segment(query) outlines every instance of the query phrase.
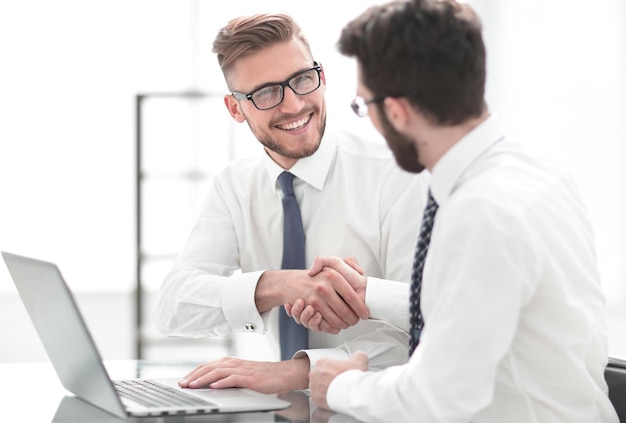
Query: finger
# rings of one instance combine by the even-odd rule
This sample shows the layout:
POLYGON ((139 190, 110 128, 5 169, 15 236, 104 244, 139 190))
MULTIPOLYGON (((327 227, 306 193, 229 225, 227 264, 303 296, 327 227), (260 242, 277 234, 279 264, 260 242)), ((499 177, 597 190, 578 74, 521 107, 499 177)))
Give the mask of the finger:
POLYGON ((218 360, 199 364, 186 375, 183 378, 178 384, 182 387, 187 387, 191 382, 196 380, 203 376, 212 372, 218 369, 225 368, 239 368, 241 365, 241 360, 235 358, 229 357, 223 357, 218 360))
POLYGON ((316 295, 309 300, 309 305, 322 314, 323 318, 332 326, 339 329, 345 329, 358 321, 358 318, 350 308, 335 291, 329 292, 327 287, 321 286, 316 286, 315 291, 316 295))
POLYGON ((293 317, 291 313, 292 305, 288 303, 285 303, 284 306, 286 314, 290 317, 293 317))
POLYGON ((227 376, 214 381, 214 382, 207 384, 212 389, 238 388, 242 388, 246 387, 243 378, 239 375, 231 374, 227 376))
MULTIPOLYGON (((369 319, 369 312, 363 301, 355 291, 365 289, 366 280, 359 271, 354 269, 344 260, 334 256, 330 256, 323 257, 317 256, 314 265, 316 269, 321 265, 325 267, 329 267, 337 272, 347 281, 348 285, 344 285, 344 290, 340 293, 346 302, 361 319, 369 319)), ((348 258, 349 261, 356 263, 356 259, 348 258)))
MULTIPOLYGON (((244 360, 227 357, 216 362, 208 363, 204 366, 203 366, 197 374, 191 376, 188 382, 188 388, 200 388, 207 387, 220 380, 230 378, 230 382, 234 383, 232 378, 245 372, 250 362, 244 360)), ((222 383, 221 387, 226 387, 226 385, 222 383)))
MULTIPOLYGON (((332 278, 328 277, 332 284, 330 291, 328 286, 320 284, 314 288, 317 295, 325 300, 333 311, 335 315, 339 316, 347 325, 351 326, 357 323, 362 315, 368 315, 368 310, 364 303, 345 279, 336 277, 332 278)), ((335 320, 332 314, 328 314, 321 304, 311 303, 314 307, 323 314, 325 319, 333 326, 340 327, 340 323, 335 320)))
POLYGON ((324 266, 322 258, 318 256, 314 256, 313 262, 307 273, 309 276, 313 276, 320 272, 323 268, 324 266))
POLYGON ((305 303, 303 299, 297 299, 294 303, 291 309, 291 315, 295 322, 299 324, 303 324, 301 322, 301 315, 305 307, 305 303))
POLYGON ((210 371, 209 371, 195 377, 189 378, 186 382, 186 387, 191 389, 195 389, 207 387, 212 383, 220 379, 219 373, 219 369, 215 369, 210 371))
POLYGON ((188 387, 191 389, 212 388, 224 388, 241 387, 240 384, 238 375, 236 375, 229 373, 215 371, 210 374, 205 375, 195 380, 190 382, 188 387))
POLYGON ((309 320, 308 324, 310 329, 316 332, 319 332, 323 330, 319 327, 323 319, 321 313, 317 312, 316 312, 313 317, 309 320))
MULTIPOLYGON (((360 319, 369 319, 369 311, 363 300, 361 298, 356 292, 352 284, 350 284, 344 273, 338 272, 346 279, 342 282, 340 281, 335 285, 335 289, 357 318, 356 320, 360 319)), ((345 315, 350 317, 350 314, 345 315)), ((350 324, 357 324, 355 322, 350 324)))
POLYGON ((213 362, 206 362, 208 363, 203 363, 197 366, 191 371, 183 377, 183 379, 178 383, 182 387, 186 387, 192 381, 209 372, 213 369, 213 362))
POLYGON ((309 328, 309 320, 316 314, 316 310, 312 306, 308 305, 310 306, 306 306, 300 315, 301 324, 306 327, 309 328))
POLYGON ((322 319, 321 320, 319 326, 321 332, 323 332, 331 334, 337 334, 341 331, 339 329, 335 327, 330 325, 326 320, 322 319))
POLYGON ((361 275, 365 275, 363 269, 359 266, 356 258, 354 257, 346 257, 348 258, 344 258, 344 262, 345 262, 351 267, 355 270, 361 275))

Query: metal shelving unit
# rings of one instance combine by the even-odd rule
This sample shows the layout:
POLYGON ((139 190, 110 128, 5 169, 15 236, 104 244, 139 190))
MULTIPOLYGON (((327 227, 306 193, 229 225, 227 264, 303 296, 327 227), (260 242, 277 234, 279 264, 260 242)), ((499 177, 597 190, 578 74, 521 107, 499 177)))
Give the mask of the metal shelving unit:
POLYGON ((135 299, 135 355, 137 359, 146 359, 146 346, 153 346, 158 350, 173 347, 189 351, 195 346, 206 348, 212 346, 229 349, 229 339, 217 338, 198 340, 164 337, 151 328, 151 305, 159 285, 172 264, 188 233, 197 211, 206 194, 215 169, 225 164, 233 158, 233 145, 232 125, 224 114, 221 94, 195 91, 136 94, 135 100, 136 143, 136 276, 135 299))

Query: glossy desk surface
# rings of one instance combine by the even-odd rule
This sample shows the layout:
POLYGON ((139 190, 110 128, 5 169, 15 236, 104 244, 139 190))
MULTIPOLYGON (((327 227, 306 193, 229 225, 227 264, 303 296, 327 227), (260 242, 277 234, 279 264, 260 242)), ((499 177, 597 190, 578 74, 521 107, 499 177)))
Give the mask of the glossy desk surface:
MULTIPOLYGON (((358 421, 347 416, 335 414, 324 410, 310 410, 308 396, 301 392, 294 392, 281 397, 293 403, 290 408, 273 412, 241 413, 195 416, 181 416, 120 419, 108 413, 78 399, 71 394, 61 385, 51 364, 47 363, 0 363, 0 403, 2 411, 2 420, 7 422, 58 423, 64 422, 99 423, 140 422, 145 423, 222 422, 239 422, 243 423, 262 422, 275 422, 354 423, 358 421)), ((159 363, 136 361, 105 361, 105 365, 112 379, 177 377, 181 376, 194 366, 180 363, 159 363)))

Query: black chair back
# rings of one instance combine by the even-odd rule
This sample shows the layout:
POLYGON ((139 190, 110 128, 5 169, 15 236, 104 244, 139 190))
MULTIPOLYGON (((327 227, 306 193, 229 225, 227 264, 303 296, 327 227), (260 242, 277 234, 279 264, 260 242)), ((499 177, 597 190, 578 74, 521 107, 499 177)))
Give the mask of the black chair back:
POLYGON ((626 360, 613 358, 609 358, 609 362, 605 371, 605 376, 609 389, 609 397, 616 410, 619 417, 620 421, 626 423, 626 360))

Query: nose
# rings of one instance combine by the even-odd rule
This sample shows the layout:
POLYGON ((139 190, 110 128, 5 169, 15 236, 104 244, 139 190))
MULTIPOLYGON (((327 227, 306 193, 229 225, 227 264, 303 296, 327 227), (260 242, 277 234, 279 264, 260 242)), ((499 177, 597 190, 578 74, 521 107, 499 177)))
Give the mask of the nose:
POLYGON ((279 106, 282 112, 289 113, 297 113, 303 108, 305 103, 304 96, 301 96, 295 93, 292 88, 288 86, 284 88, 284 95, 283 100, 279 106))

